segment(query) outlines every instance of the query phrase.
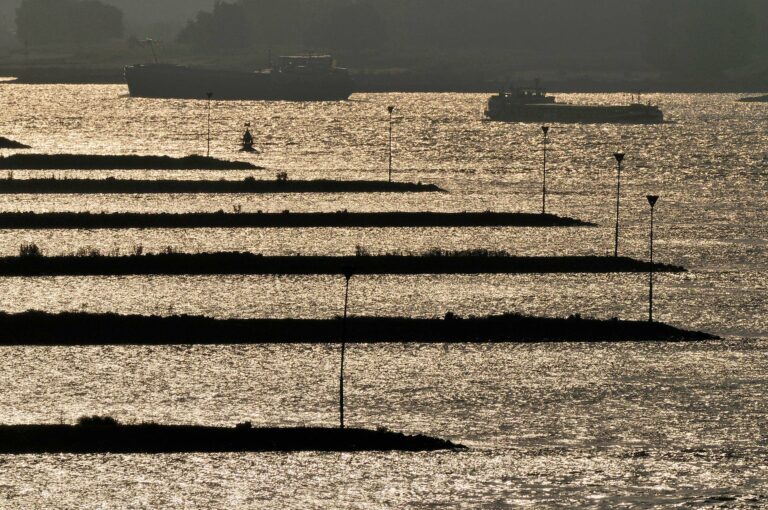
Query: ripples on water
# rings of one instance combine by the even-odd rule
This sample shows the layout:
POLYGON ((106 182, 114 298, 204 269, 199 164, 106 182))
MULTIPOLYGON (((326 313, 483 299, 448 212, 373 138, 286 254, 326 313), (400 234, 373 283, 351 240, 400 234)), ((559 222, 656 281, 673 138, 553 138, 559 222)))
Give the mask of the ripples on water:
MULTIPOLYGON (((555 126, 551 132, 550 211, 599 223, 595 229, 240 229, 0 232, 0 254, 13 254, 22 242, 36 241, 49 254, 74 251, 83 246, 129 251, 136 243, 153 252, 169 245, 188 251, 247 250, 269 253, 352 253, 358 243, 373 251, 476 247, 501 248, 520 254, 604 254, 612 249, 614 149, 629 153, 624 177, 622 253, 645 258, 647 249, 647 193, 659 193, 657 250, 660 260, 688 266, 690 274, 659 276, 658 319, 724 335, 725 341, 691 344, 421 346, 417 345, 355 346, 349 351, 349 413, 352 424, 435 434, 470 445, 462 454, 71 456, 0 457, 0 507, 326 507, 489 506, 686 506, 760 507, 766 505, 766 366, 768 254, 765 105, 736 103, 731 95, 655 95, 673 124, 658 126, 555 126)), ((399 105, 395 149, 396 178, 437 183, 451 193, 432 195, 176 195, 0 196, 0 211, 231 211, 238 203, 246 211, 425 210, 537 210, 540 205, 540 133, 538 126, 482 122, 485 95, 386 94, 357 96, 341 104, 214 103, 214 156, 233 157, 242 124, 251 120, 264 154, 255 160, 269 169, 251 172, 92 172, 87 175, 153 178, 272 178, 281 169, 294 178, 384 178, 386 150, 386 104, 399 105)), ((2 348, 0 420, 5 423, 72 421, 84 413, 112 414, 122 420, 230 424, 247 419, 263 425, 334 424, 337 350, 333 346, 248 347, 2 348)), ((0 279, 0 309, 117 311, 124 313, 197 313, 220 317, 333 316, 340 312, 342 280, 330 277, 225 277, 30 278, 0 279)), ((121 86, 21 86, 0 84, 0 134, 37 146, 39 152, 182 154, 204 150, 205 103, 127 99, 121 86)), ((427 316, 515 311, 536 314, 644 318, 646 282, 642 275, 355 277, 351 297, 352 313, 427 316)), ((617 102, 621 95, 570 95, 561 98, 573 102, 617 102)), ((82 172, 15 172, 14 178, 44 175, 83 176, 82 172)))

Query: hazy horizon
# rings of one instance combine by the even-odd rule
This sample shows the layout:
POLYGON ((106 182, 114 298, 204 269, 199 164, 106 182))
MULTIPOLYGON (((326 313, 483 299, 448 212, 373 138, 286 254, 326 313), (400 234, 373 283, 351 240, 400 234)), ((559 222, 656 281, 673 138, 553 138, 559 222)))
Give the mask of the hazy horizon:
POLYGON ((459 90, 465 77, 476 89, 478 84, 544 77, 551 82, 566 76, 595 83, 608 82, 683 84, 689 88, 701 83, 708 88, 739 88, 739 83, 756 90, 768 81, 768 33, 760 29, 768 16, 768 3, 760 0, 641 0, 620 2, 605 0, 479 0, 469 3, 462 0, 237 0, 222 2, 210 0, 102 0, 122 11, 122 20, 112 16, 111 26, 102 21, 106 11, 84 20, 65 12, 45 17, 66 2, 81 6, 80 0, 10 0, 0 11, 6 29, 0 40, 6 54, 0 65, 68 65, 116 67, 152 58, 150 52, 140 50, 137 41, 149 36, 162 42, 161 57, 173 62, 248 69, 266 65, 268 54, 315 52, 332 53, 356 74, 401 76, 405 73, 433 76, 431 88, 450 79, 459 90), (15 11, 23 2, 28 11, 20 28, 15 11))

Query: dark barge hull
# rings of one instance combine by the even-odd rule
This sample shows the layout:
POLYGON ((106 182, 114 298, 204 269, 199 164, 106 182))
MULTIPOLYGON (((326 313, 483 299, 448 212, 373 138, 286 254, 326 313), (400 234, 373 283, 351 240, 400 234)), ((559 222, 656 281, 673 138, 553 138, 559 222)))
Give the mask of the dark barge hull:
POLYGON ((492 105, 485 114, 490 120, 510 122, 537 123, 584 123, 591 124, 604 123, 627 124, 658 124, 664 121, 663 113, 657 107, 642 105, 618 106, 598 106, 590 105, 586 106, 561 104, 529 104, 525 105, 492 105))
POLYGON ((191 68, 184 66, 159 64, 129 66, 125 68, 125 77, 131 97, 178 99, 191 99, 202 100, 207 98, 207 93, 211 91, 215 100, 276 100, 299 101, 338 101, 348 99, 353 91, 353 84, 348 74, 341 71, 304 75, 283 73, 251 72, 191 68))

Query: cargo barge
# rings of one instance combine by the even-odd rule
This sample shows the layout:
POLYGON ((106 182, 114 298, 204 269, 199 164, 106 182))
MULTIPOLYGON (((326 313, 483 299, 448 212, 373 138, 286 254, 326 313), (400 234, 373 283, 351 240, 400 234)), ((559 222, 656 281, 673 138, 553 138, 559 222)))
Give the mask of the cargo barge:
POLYGON ((353 92, 353 83, 347 69, 338 68, 330 55, 281 56, 276 66, 251 72, 244 71, 194 68, 181 65, 158 63, 133 65, 125 68, 125 78, 131 97, 178 99, 207 99, 209 92, 214 100, 274 100, 297 101, 335 101, 346 100, 353 92))
POLYGON ((503 91, 489 99, 485 115, 488 119, 496 121, 532 123, 582 123, 653 124, 664 123, 664 113, 656 106, 649 104, 634 103, 627 105, 576 105, 556 102, 555 97, 547 95, 545 90, 539 87, 524 89, 513 89, 509 92, 503 91))

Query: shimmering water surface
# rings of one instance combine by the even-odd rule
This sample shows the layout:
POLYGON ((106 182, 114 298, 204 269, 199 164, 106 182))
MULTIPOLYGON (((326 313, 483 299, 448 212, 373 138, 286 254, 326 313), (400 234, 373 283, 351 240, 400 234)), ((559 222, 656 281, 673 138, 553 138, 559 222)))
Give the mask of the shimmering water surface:
MULTIPOLYGON (((659 194, 656 253, 660 260, 687 266, 690 273, 658 277, 657 319, 718 334, 725 339, 701 344, 354 346, 349 351, 348 413, 351 424, 433 434, 468 445, 467 452, 430 454, 359 454, 103 456, 0 456, 0 508, 200 508, 665 507, 761 508, 768 505, 766 384, 768 380, 768 162, 767 106, 734 102, 732 95, 654 95, 672 122, 661 126, 552 126, 548 210, 598 223, 589 229, 222 229, 91 231, 0 231, 0 254, 14 254, 22 242, 36 242, 47 254, 68 253, 89 245, 105 252, 175 248, 186 251, 245 250, 267 253, 353 253, 357 244, 373 251, 490 248, 525 254, 604 254, 612 251, 616 148, 628 152, 623 176, 621 253, 647 258, 648 194, 659 194)), ((213 102, 213 156, 238 159, 236 143, 243 123, 250 120, 263 155, 249 158, 267 169, 248 172, 110 172, 42 171, 14 172, 13 179, 44 175, 208 179, 272 178, 283 170, 292 178, 386 178, 387 104, 397 104, 394 151, 395 179, 437 183, 449 193, 408 195, 100 195, 0 196, 2 211, 232 211, 238 205, 245 211, 538 210, 541 204, 541 130, 535 125, 482 122, 484 94, 370 94, 331 104, 213 102)), ((0 423, 72 422, 84 414, 109 414, 127 422, 231 424, 246 420, 262 425, 334 424, 338 349, 331 346, 0 348, 0 423)), ((0 278, 0 310, 34 309, 203 314, 218 317, 330 317, 341 313, 343 281, 332 277, 228 277, 0 278)), ((0 83, 0 134, 50 152, 184 155, 205 150, 205 102, 130 99, 121 86, 23 86, 0 83)), ((645 318, 647 283, 645 275, 487 275, 354 278, 351 285, 351 312, 426 316, 515 312, 559 316, 575 313, 599 317, 645 318)), ((623 95, 569 95, 560 98, 572 102, 622 102, 623 95)))

